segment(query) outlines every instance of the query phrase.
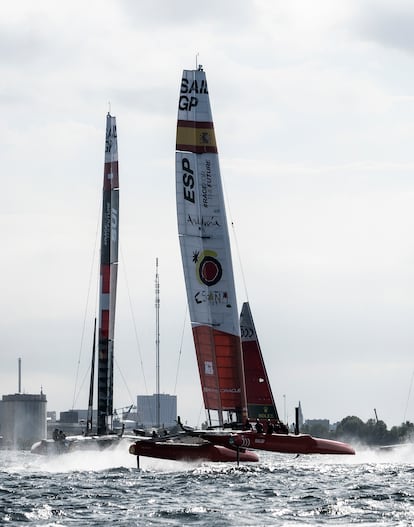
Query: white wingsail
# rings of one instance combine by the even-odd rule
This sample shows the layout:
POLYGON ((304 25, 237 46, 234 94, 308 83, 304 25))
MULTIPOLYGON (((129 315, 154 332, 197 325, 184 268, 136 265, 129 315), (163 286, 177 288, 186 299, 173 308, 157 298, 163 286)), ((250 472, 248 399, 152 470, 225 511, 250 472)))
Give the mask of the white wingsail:
POLYGON ((181 84, 178 114, 176 150, 176 179, 178 230, 191 320, 205 407, 208 411, 217 410, 219 423, 223 424, 223 411, 235 413, 239 422, 247 417, 247 410, 242 361, 239 321, 226 216, 216 142, 205 72, 200 67, 196 70, 184 70, 181 84))

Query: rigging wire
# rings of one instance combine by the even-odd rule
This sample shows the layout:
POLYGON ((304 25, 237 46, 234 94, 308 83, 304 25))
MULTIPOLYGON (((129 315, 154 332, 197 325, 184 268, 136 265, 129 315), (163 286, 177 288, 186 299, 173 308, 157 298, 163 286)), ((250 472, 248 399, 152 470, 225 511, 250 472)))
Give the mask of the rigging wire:
POLYGON ((123 263, 122 268, 123 266, 124 275, 129 303, 133 327, 139 358, 144 385, 146 394, 148 394, 148 390, 146 380, 144 368, 142 356, 141 349, 139 341, 137 328, 135 320, 134 311, 132 301, 127 274, 126 267, 121 244, 120 243, 120 248, 121 260, 123 263))
POLYGON ((174 388, 173 394, 176 395, 177 393, 178 376, 179 374, 180 364, 181 360, 183 343, 186 326, 187 317, 188 313, 188 306, 187 304, 186 309, 181 336, 181 338, 179 350, 179 354, 177 364, 176 374, 174 388))
POLYGON ((224 179, 222 176, 223 191, 226 207, 229 217, 232 229, 234 243, 236 250, 238 262, 244 289, 244 293, 247 301, 249 301, 247 286, 245 278, 244 269, 242 263, 241 255, 238 242, 236 231, 235 224, 232 218, 230 202, 226 188, 224 179))
POLYGON ((200 407, 199 414, 197 420, 197 428, 201 427, 200 426, 201 415, 204 410, 204 412, 207 423, 208 421, 207 417, 206 419, 207 410, 205 408, 203 402, 200 407))
MULTIPOLYGON (((98 240, 99 229, 100 225, 101 217, 100 219, 102 207, 101 199, 99 199, 99 208, 98 219, 96 227, 95 238, 95 242, 93 250, 89 275, 89 279, 86 302, 85 305, 83 321, 77 365, 75 379, 75 383, 73 395, 72 405, 72 409, 74 408, 77 399, 84 382, 84 379, 81 386, 78 391, 77 387, 79 376, 79 371, 82 352, 84 341, 86 325, 86 322, 92 285, 93 272, 95 264, 98 240)), ((95 311, 96 313, 97 297, 97 293, 96 291, 95 300, 95 311)))
POLYGON ((236 231, 235 226, 233 221, 231 221, 231 223, 234 239, 235 241, 236 251, 238 258, 240 269, 243 285, 246 299, 249 303, 249 300, 246 281, 240 253, 236 231))
MULTIPOLYGON (((78 381, 81 354, 86 322, 86 313, 88 308, 91 286, 93 270, 93 264, 91 265, 90 280, 88 291, 87 304, 86 304, 80 352, 78 360, 76 381, 72 409, 73 409, 90 371, 90 365, 84 374, 83 379, 76 394, 76 388, 78 381)), ((148 393, 144 371, 142 357, 135 320, 130 292, 122 250, 120 245, 121 261, 122 259, 125 280, 131 313, 135 336, 139 353, 140 361, 146 393, 148 393)), ((121 369, 115 357, 114 362, 123 381, 131 401, 134 401, 134 399, 121 369)), ((95 257, 97 243, 97 239, 99 228, 99 222, 98 220, 95 245, 93 255, 93 261, 95 257)), ((96 292, 95 307, 95 313, 97 308, 98 296, 98 292, 96 292)))
POLYGON ((78 399, 79 395, 81 392, 85 384, 86 380, 89 376, 91 367, 89 366, 84 373, 82 380, 80 384, 79 389, 73 401, 72 410, 74 409, 78 399))
POLYGON ((125 387, 132 402, 134 401, 134 399, 129 389, 129 387, 124 376, 120 367, 115 357, 114 361, 120 375, 124 383, 125 387))
POLYGON ((403 423, 407 422, 406 421, 406 418, 411 395, 412 388, 414 380, 414 369, 411 377, 409 388, 406 405, 404 413, 403 423))

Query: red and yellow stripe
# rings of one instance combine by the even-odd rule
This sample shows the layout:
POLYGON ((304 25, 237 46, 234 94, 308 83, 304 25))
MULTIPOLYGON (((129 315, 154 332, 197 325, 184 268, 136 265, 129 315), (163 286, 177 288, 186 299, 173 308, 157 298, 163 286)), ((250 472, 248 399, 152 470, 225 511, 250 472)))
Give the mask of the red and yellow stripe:
POLYGON ((176 149, 180 151, 189 151, 195 153, 217 153, 217 148, 213 122, 202 122, 194 121, 178 120, 177 126, 176 149))

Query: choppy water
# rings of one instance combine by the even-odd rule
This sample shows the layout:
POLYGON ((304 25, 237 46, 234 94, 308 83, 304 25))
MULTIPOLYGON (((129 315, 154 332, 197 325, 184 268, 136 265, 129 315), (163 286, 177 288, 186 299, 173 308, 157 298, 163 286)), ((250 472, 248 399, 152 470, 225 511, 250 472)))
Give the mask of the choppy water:
POLYGON ((266 453, 261 453, 261 463, 237 466, 208 463, 196 465, 142 458, 140 472, 135 469, 135 458, 127 453, 124 447, 114 452, 94 453, 75 453, 57 458, 45 459, 26 452, 0 452, 0 525, 67 526, 110 526, 234 526, 347 525, 405 526, 414 524, 414 446, 407 446, 398 451, 380 454, 372 451, 359 451, 356 456, 328 456, 298 457, 266 453))

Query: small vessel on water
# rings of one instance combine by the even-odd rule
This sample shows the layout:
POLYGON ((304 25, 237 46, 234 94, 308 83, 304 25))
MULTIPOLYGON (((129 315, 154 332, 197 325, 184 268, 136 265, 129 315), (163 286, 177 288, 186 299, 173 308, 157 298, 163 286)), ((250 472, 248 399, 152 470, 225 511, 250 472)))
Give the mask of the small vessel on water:
POLYGON ((130 454, 177 460, 190 459, 220 461, 257 461, 258 457, 249 448, 288 453, 355 454, 353 448, 347 444, 299 434, 289 434, 286 425, 280 422, 248 304, 244 304, 240 322, 238 313, 228 230, 216 141, 205 72, 201 65, 195 70, 183 70, 179 100, 176 145, 176 191, 178 230, 190 314, 202 392, 210 430, 183 430, 181 435, 168 438, 140 439, 130 446, 130 454), (255 419, 260 423, 271 422, 277 433, 264 434, 251 429, 250 419, 255 419), (229 451, 218 451, 216 447, 223 447, 229 451))
POLYGON ((119 194, 118 151, 116 118, 108 113, 106 119, 106 132, 101 231, 100 274, 98 341, 98 358, 97 419, 96 433, 93 432, 92 419, 95 362, 96 320, 95 325, 87 422, 85 434, 71 436, 57 435, 52 439, 42 440, 32 445, 31 452, 39 454, 62 453, 82 449, 106 448, 120 441, 121 435, 113 431, 113 378, 114 356, 114 331, 116 303, 119 233, 119 194))

